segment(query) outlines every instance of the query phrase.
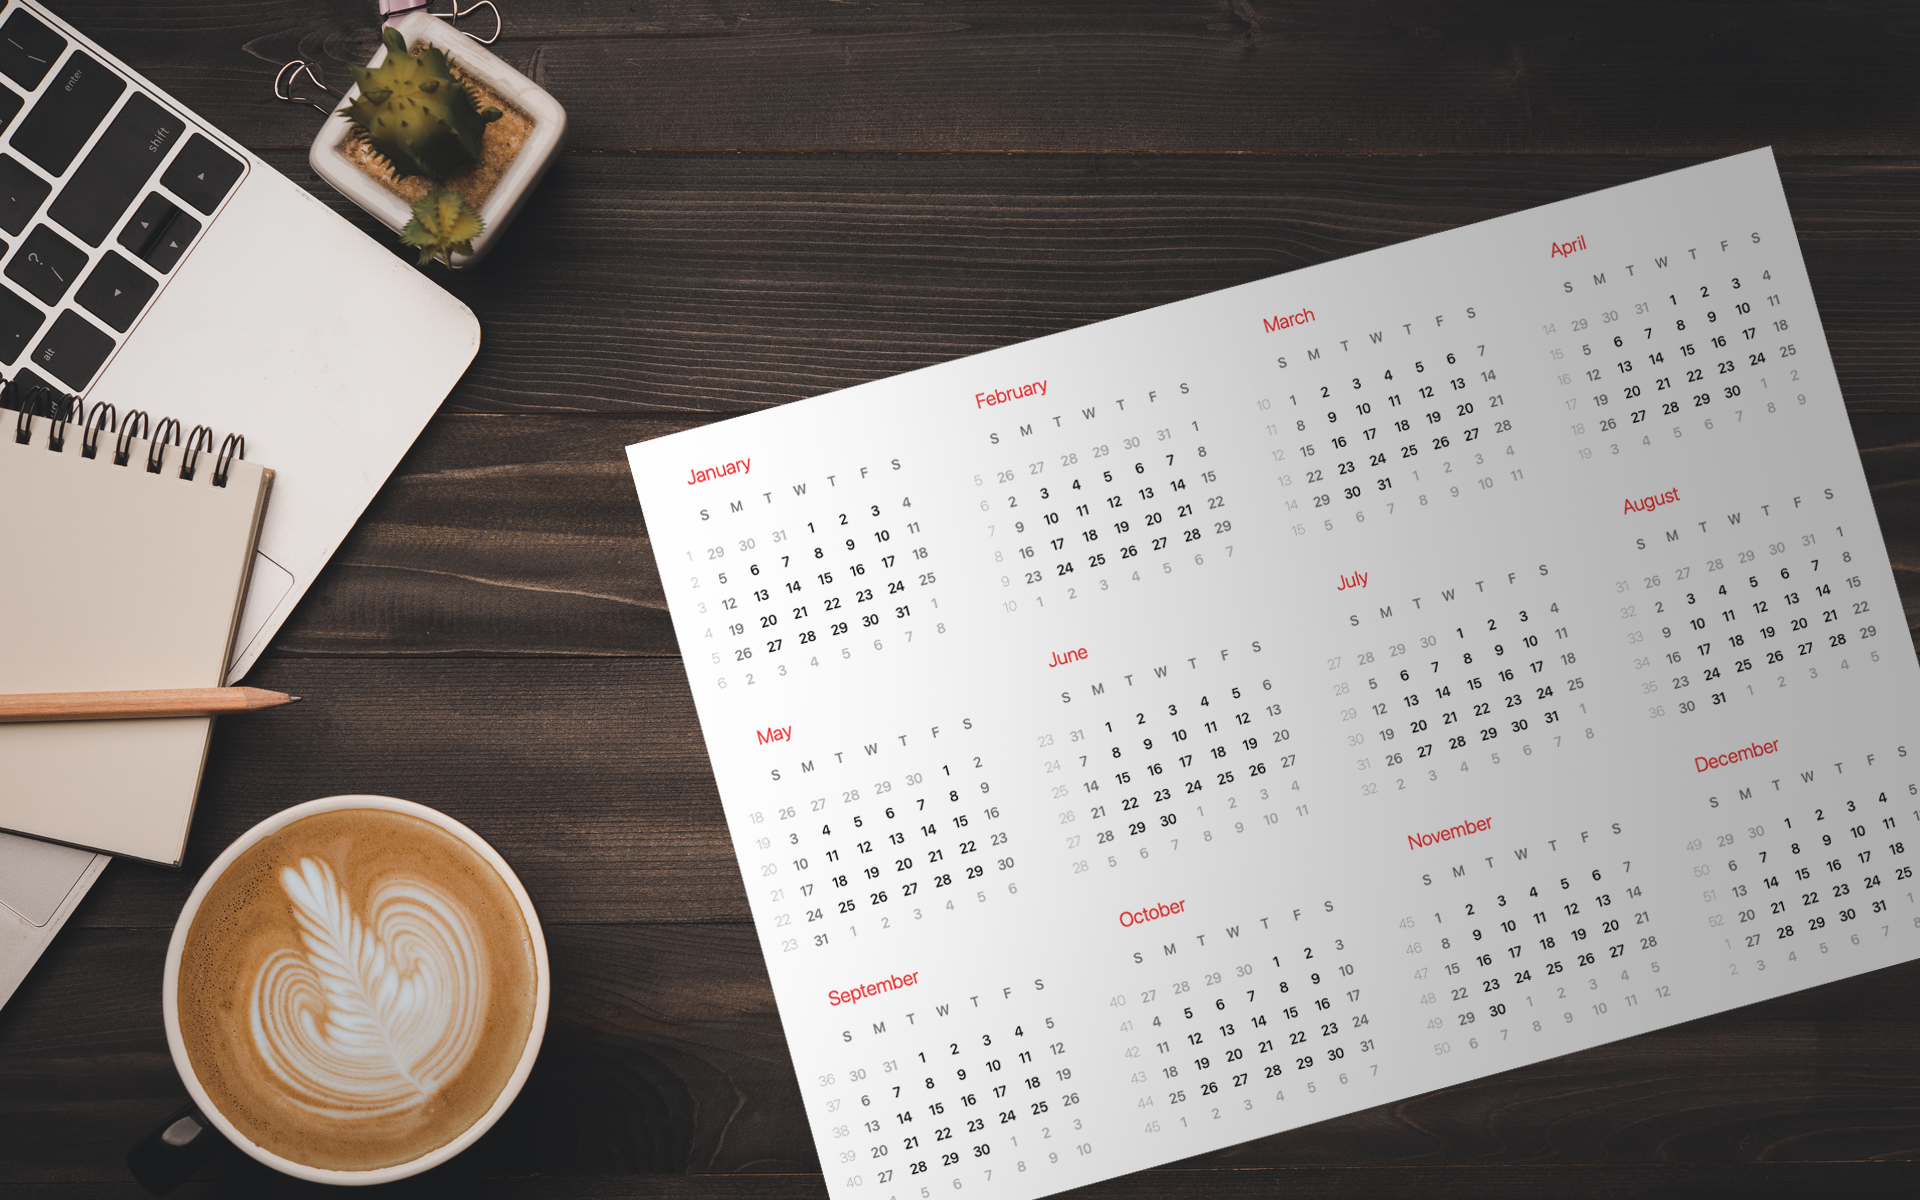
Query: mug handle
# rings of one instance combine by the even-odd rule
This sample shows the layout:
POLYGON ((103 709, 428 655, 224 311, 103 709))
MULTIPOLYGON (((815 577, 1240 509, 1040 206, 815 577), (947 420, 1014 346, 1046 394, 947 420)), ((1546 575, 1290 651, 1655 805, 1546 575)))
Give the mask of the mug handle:
POLYGON ((153 1195, 163 1196, 171 1192, 195 1173, 230 1143, 213 1127, 193 1104, 189 1103, 127 1152, 126 1164, 133 1177, 153 1195))

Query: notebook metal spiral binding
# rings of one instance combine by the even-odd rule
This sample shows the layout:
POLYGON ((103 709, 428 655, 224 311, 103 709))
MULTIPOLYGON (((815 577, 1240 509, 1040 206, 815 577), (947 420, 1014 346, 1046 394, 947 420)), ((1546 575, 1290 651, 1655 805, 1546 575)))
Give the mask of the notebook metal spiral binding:
POLYGON ((147 436, 149 425, 148 414, 143 410, 130 410, 124 420, 116 441, 113 463, 117 466, 127 466, 130 458, 131 442, 136 436, 143 439, 147 436), (140 432, 135 433, 136 425, 140 432))
POLYGON ((68 426, 71 420, 82 411, 83 405, 77 398, 68 397, 67 402, 58 406, 59 411, 49 430, 49 449, 58 452, 63 451, 68 426))
POLYGON ((56 420, 55 437, 64 438, 64 424, 81 402, 72 397, 61 397, 56 404, 52 390, 42 385, 36 385, 22 393, 16 379, 5 384, 5 398, 12 402, 7 406, 17 408, 15 439, 18 444, 30 443, 32 419, 35 415, 45 415, 56 420))
POLYGON ((96 402, 89 414, 82 435, 82 458, 91 459, 97 457, 99 436, 103 429, 111 433, 116 425, 115 409, 112 404, 105 402, 96 402))
POLYGON ((203 449, 207 451, 213 451, 213 436, 210 428, 203 425, 196 425, 188 436, 179 473, 179 479, 190 481, 195 477, 199 457, 203 449))
POLYGON ((86 413, 81 432, 81 457, 96 459, 102 433, 117 434, 112 462, 117 466, 129 466, 133 439, 149 441, 145 463, 147 473, 163 474, 168 445, 181 448, 177 478, 190 482, 196 478, 202 453, 215 454, 212 486, 226 488, 235 462, 244 460, 245 438, 238 434, 227 434, 216 451, 212 427, 196 424, 183 443, 180 422, 172 417, 161 420, 149 438, 150 418, 144 410, 131 410, 120 420, 112 403, 96 402, 89 411, 78 397, 60 394, 39 383, 23 389, 17 378, 0 385, 0 401, 16 410, 15 442, 22 445, 31 444, 33 420, 38 414, 50 417, 46 449, 63 453, 70 425, 86 413))
POLYGON ((181 440, 181 426, 177 419, 169 417, 161 420, 155 429, 153 437, 149 440, 146 461, 146 471, 150 474, 160 474, 169 442, 177 447, 181 440))
POLYGON ((242 435, 230 433, 224 439, 216 455, 214 474, 211 481, 215 487, 226 487, 234 461, 244 459, 245 440, 242 435))

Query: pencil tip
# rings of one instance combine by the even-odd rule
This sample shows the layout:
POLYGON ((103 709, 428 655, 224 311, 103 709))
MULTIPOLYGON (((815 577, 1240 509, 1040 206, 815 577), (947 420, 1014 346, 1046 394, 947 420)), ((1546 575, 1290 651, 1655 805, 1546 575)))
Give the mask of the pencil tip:
POLYGON ((290 696, 288 702, 291 703, 297 703, 302 701, 303 697, 299 696, 290 696))

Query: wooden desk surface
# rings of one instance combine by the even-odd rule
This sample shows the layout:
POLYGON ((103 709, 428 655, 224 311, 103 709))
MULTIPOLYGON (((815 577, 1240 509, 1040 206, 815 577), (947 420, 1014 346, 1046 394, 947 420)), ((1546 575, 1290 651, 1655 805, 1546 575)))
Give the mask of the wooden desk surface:
MULTIPOLYGON (((496 49, 570 109, 569 148, 487 265, 448 283, 484 325, 481 354, 247 682, 305 694, 306 704, 218 727, 184 872, 116 862, 0 1018, 0 1192, 21 1196, 136 1196, 120 1156, 183 1098, 161 1031, 160 972, 170 925, 203 867, 245 827, 290 803, 339 792, 392 793, 442 808, 488 837, 517 868, 545 919, 555 970, 553 1016, 539 1067, 509 1117, 465 1157, 394 1191, 488 1197, 783 1196, 825 1193, 624 457, 625 444, 1767 144, 1774 145, 1912 624, 1920 525, 1920 9, 1913 5, 1377 3, 771 0, 732 8, 691 0, 503 0, 509 25, 496 49)), ((1911 964, 1324 1123, 1089 1189, 1101 1195, 1385 1195, 1801 1193, 1816 1186, 1915 1187, 1920 1146, 1920 967, 1911 964)), ((384 242, 392 238, 310 176, 304 150, 323 118, 269 97, 274 67, 295 56, 322 61, 334 81, 373 52, 372 0, 52 0, 63 15, 384 242)), ((247 1196, 308 1191, 234 1154, 178 1194, 247 1196)), ((298 248, 261 252, 262 282, 299 283, 298 248)))

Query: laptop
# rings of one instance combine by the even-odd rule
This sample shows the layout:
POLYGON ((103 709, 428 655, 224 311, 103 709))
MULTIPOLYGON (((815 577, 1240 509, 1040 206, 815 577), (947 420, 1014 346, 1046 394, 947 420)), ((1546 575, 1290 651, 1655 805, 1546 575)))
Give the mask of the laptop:
MULTIPOLYGON (((480 328, 472 313, 392 249, 373 240, 39 4, 10 0, 0 10, 0 375, 76 397, 132 410, 245 435, 246 458, 270 464, 277 474, 229 670, 230 683, 252 665, 477 352, 480 328)), ((0 834, 0 1004, 5 1001, 106 864, 101 855, 0 834)), ((164 636, 140 629, 136 604, 125 628, 99 636, 164 636)), ((57 529, 59 513, 12 514, 57 529)))

